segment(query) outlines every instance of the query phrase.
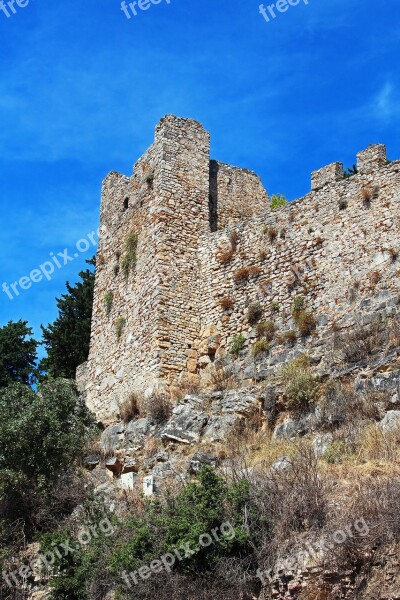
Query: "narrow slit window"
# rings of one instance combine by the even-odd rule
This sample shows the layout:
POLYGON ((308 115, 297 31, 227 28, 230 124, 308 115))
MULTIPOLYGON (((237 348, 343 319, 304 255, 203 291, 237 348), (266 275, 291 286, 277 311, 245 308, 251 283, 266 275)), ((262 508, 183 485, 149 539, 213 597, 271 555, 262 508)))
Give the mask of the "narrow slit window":
POLYGON ((129 206, 129 199, 127 196, 124 200, 124 211, 128 210, 129 206))

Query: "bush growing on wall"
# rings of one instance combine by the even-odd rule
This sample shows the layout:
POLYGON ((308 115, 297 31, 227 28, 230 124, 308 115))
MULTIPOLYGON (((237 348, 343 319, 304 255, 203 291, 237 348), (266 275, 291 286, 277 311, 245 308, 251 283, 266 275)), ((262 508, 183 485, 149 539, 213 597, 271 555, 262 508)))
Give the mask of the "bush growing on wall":
POLYGON ((307 410, 315 400, 316 393, 318 385, 316 380, 310 368, 309 361, 307 357, 303 355, 285 365, 281 371, 281 375, 284 386, 286 399, 286 408, 289 410, 300 411, 307 410))
POLYGON ((288 202, 285 196, 281 194, 271 195, 270 206, 272 210, 274 210, 287 205, 289 203, 288 202))
POLYGON ((124 255, 122 259, 121 267, 124 274, 125 279, 127 279, 131 270, 135 269, 137 261, 137 251, 138 237, 136 233, 132 232, 127 236, 125 243, 125 251, 124 255))

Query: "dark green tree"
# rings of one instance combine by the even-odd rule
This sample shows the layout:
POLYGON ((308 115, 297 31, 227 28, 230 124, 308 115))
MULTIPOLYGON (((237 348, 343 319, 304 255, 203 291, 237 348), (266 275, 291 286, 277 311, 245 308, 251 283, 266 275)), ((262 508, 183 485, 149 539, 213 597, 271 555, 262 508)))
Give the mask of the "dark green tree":
MULTIPOLYGON (((47 351, 47 357, 42 360, 39 365, 39 370, 46 373, 51 377, 58 377, 75 378, 76 367, 87 360, 89 351, 94 283, 95 274, 91 268, 79 273, 80 280, 73 286, 66 282, 67 293, 56 300, 59 314, 56 320, 46 328, 42 326, 43 336, 43 344, 47 351)), ((95 265, 95 258, 85 262, 91 265, 95 265)))
POLYGON ((18 322, 10 322, 0 329, 0 388, 6 387, 14 382, 20 382, 25 384, 29 384, 33 383, 34 379, 35 362, 37 357, 36 351, 38 342, 32 338, 32 330, 28 325, 26 321, 19 320, 18 322))
POLYGON ((27 386, 16 383, 0 391, 0 518, 2 513, 16 517, 28 517, 30 505, 34 505, 39 497, 47 498, 49 491, 65 473, 72 470, 74 460, 79 456, 86 441, 86 435, 93 420, 83 400, 79 397, 73 382, 62 379, 52 379, 40 386, 38 392, 27 386))
POLYGON ((353 164, 353 166, 346 169, 344 173, 344 177, 347 178, 348 178, 354 175, 358 174, 357 164, 353 164))

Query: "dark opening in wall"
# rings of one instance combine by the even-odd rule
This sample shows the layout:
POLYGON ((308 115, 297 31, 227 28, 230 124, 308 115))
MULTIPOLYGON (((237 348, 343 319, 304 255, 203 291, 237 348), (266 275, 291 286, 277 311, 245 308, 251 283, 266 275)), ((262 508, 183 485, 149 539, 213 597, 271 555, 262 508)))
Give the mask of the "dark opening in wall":
POLYGON ((209 217, 210 227, 211 231, 217 231, 218 227, 218 187, 217 183, 218 169, 218 165, 217 161, 212 160, 210 163, 209 191, 209 217))
POLYGON ((129 199, 127 196, 124 200, 124 211, 128 210, 129 206, 129 199))

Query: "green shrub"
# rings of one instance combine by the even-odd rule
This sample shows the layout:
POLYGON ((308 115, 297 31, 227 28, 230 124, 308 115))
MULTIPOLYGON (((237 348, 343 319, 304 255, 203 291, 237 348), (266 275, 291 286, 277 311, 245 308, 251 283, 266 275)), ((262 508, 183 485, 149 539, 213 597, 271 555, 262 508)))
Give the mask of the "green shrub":
POLYGON ((136 233, 132 232, 126 237, 125 243, 125 252, 121 262, 121 266, 125 279, 127 279, 130 271, 135 269, 137 261, 137 251, 138 237, 136 233))
POLYGON ((106 560, 111 553, 115 544, 114 535, 120 523, 116 517, 108 511, 102 499, 89 496, 85 501, 73 523, 64 525, 55 531, 44 534, 40 539, 40 551, 43 556, 47 553, 55 559, 49 568, 51 576, 49 584, 51 600, 90 600, 95 597, 104 597, 103 580, 108 576, 106 560), (87 532, 88 543, 81 543, 80 532, 87 532), (73 548, 68 552, 63 549, 67 548, 73 548), (58 553, 55 549, 59 549, 58 553))
POLYGON ((284 386, 284 390, 286 399, 285 405, 288 410, 300 411, 307 410, 314 402, 318 386, 317 382, 310 368, 309 361, 307 357, 303 355, 285 365, 281 371, 281 375, 284 386))
POLYGON ((241 334, 237 334, 233 339, 231 343, 230 350, 230 354, 237 356, 241 350, 243 350, 244 347, 246 342, 246 338, 241 334))
POLYGON ((305 310, 305 300, 303 296, 299 295, 294 298, 292 311, 292 315, 301 335, 304 337, 308 335, 315 329, 316 325, 316 319, 314 315, 309 311, 305 310))
POLYGON ((323 455, 324 460, 329 464, 340 464, 349 457, 350 453, 348 448, 346 444, 343 440, 335 440, 330 443, 328 447, 325 451, 323 455))
POLYGON ((274 210, 287 205, 289 203, 288 202, 285 196, 281 194, 275 194, 277 195, 272 195, 270 201, 270 207, 273 211, 274 210))
POLYGON ((46 499, 52 486, 58 482, 60 475, 71 471, 74 461, 80 454, 86 442, 93 420, 82 398, 78 396, 74 383, 64 379, 52 379, 42 384, 36 394, 28 385, 15 384, 1 391, 0 396, 0 511, 29 518, 29 514, 24 514, 24 509, 29 503, 29 497, 46 499))
POLYGON ((107 291, 104 297, 104 301, 106 308, 106 313, 108 317, 110 314, 113 302, 113 299, 114 295, 112 291, 107 291))
POLYGON ((280 308, 280 306, 279 302, 275 301, 274 300, 271 304, 271 310, 274 314, 275 313, 279 312, 280 308))
POLYGON ((305 300, 303 296, 299 295, 295 297, 293 302, 292 313, 292 314, 295 320, 298 313, 300 313, 305 307, 305 300))
POLYGON ((92 537, 87 545, 79 544, 77 529, 61 528, 56 534, 44 537, 41 551, 51 551, 56 546, 67 543, 75 550, 66 557, 58 558, 52 566, 53 574, 51 580, 52 600, 88 600, 94 598, 104 598, 110 588, 116 589, 116 597, 123 599, 133 597, 123 582, 122 574, 132 573, 148 566, 168 553, 173 554, 180 549, 182 560, 176 559, 169 572, 165 572, 146 580, 138 577, 133 596, 145 600, 156 597, 154 592, 161 583, 163 576, 173 577, 174 572, 194 579, 197 575, 200 579, 220 561, 233 556, 244 557, 251 556, 250 534, 245 524, 248 517, 247 506, 250 499, 248 481, 243 479, 230 484, 208 467, 202 467, 196 481, 188 484, 176 495, 166 494, 162 501, 155 499, 145 503, 144 508, 121 518, 106 514, 113 529, 111 536, 103 535, 96 526, 104 517, 100 506, 86 509, 84 528, 91 531, 94 526, 98 535, 92 537), (213 543, 203 547, 198 546, 202 535, 210 535, 213 543), (197 549, 192 553, 185 553, 182 548, 197 549), (221 529, 221 525, 229 523, 229 529, 221 529), (219 534, 215 539, 212 534, 213 530, 219 534))

